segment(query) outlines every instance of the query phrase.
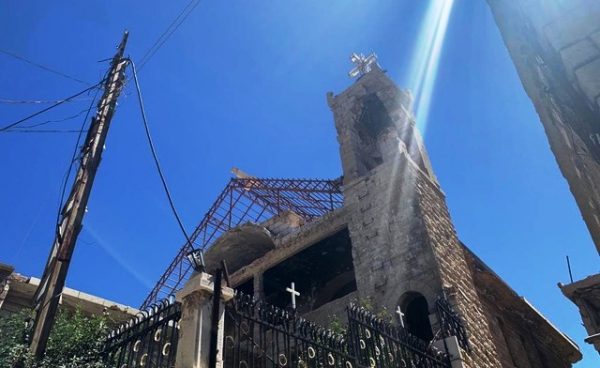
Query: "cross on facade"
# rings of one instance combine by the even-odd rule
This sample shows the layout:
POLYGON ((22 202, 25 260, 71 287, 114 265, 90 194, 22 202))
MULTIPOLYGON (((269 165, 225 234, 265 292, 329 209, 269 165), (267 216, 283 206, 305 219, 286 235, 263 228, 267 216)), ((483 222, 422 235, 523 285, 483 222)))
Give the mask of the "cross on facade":
POLYGON ((295 311, 296 307, 296 297, 301 295, 300 294, 299 292, 295 290, 295 283, 293 282, 291 282, 291 287, 286 288, 286 291, 290 293, 291 295, 292 303, 292 307, 295 311))
POLYGON ((354 78, 365 74, 371 71, 372 67, 372 64, 377 63, 377 56, 374 52, 365 57, 365 55, 361 53, 362 54, 353 53, 350 57, 351 62, 356 66, 348 73, 349 77, 354 78))
POLYGON ((405 328, 404 320, 403 318, 405 315, 402 311, 400 307, 401 306, 397 306, 396 314, 398 314, 400 324, 402 328, 405 328))

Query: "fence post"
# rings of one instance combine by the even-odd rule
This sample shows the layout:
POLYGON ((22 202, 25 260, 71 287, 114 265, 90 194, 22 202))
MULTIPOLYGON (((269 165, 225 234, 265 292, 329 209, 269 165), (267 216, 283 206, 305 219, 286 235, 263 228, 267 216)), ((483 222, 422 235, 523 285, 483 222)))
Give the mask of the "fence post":
POLYGON ((449 357, 451 365, 451 368, 464 368, 465 366, 462 354, 460 345, 456 336, 452 336, 445 338, 442 337, 440 340, 435 341, 433 345, 441 351, 446 351, 449 357))
MULTIPOLYGON (((211 325, 213 305, 213 296, 215 284, 215 276, 205 273, 197 273, 190 278, 185 285, 176 295, 176 300, 181 303, 181 314, 178 346, 176 356, 175 368, 211 368, 209 364, 211 332, 211 325)), ((222 367, 222 352, 224 321, 224 308, 223 303, 233 298, 234 293, 232 288, 222 286, 219 307, 217 345, 216 368, 222 367)))

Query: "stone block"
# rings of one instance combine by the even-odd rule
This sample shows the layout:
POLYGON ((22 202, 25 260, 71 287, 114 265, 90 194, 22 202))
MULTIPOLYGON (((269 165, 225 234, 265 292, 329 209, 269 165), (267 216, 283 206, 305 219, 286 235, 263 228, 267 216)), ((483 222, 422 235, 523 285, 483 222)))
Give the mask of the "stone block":
POLYGON ((581 89, 592 105, 597 104, 596 100, 600 95, 600 59, 595 59, 595 60, 584 65, 579 68, 575 71, 576 78, 579 85, 581 89))
POLYGON ((581 7, 566 13, 545 26, 545 36, 554 49, 559 50, 569 46, 574 43, 585 38, 599 30, 600 26, 598 19, 600 19, 600 11, 596 8, 581 7))
POLYGON ((598 31, 596 32, 591 34, 589 37, 596 46, 596 47, 600 48, 600 31, 598 31))
POLYGON ((564 49, 560 53, 565 67, 571 76, 573 75, 575 70, 596 58, 600 57, 600 49, 590 40, 586 39, 564 49))

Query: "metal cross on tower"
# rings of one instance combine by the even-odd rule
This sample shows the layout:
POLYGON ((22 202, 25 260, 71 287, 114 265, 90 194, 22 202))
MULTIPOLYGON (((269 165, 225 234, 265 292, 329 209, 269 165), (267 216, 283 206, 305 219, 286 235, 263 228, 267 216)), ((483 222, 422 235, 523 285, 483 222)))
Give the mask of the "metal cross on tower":
POLYGON ((365 57, 365 55, 361 53, 362 54, 353 53, 350 57, 351 62, 356 66, 348 73, 349 77, 353 78, 361 76, 371 71, 372 69, 372 65, 377 63, 377 56, 374 52, 365 57))
POLYGON ((402 311, 399 305, 398 307, 397 305, 396 314, 398 314, 399 320, 399 322, 402 328, 405 328, 405 325, 403 317, 406 315, 402 312, 402 311))
POLYGON ((292 303, 292 307, 295 311, 296 307, 296 297, 301 295, 300 294, 299 292, 295 290, 295 283, 293 282, 291 282, 291 287, 286 288, 286 291, 290 293, 291 295, 292 303))

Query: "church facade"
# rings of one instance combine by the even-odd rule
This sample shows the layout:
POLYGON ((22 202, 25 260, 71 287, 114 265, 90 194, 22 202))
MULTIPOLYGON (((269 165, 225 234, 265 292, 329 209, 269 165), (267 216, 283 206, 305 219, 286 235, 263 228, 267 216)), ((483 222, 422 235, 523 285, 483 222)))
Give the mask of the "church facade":
POLYGON ((308 222, 292 210, 283 211, 264 221, 243 223, 224 232, 205 253, 208 271, 217 269, 222 259, 227 262, 232 287, 282 308, 290 307, 290 295, 286 290, 291 284, 300 295, 296 297, 296 311, 308 319, 327 326, 335 318, 343 318, 346 306, 351 302, 366 304, 376 312, 394 316, 396 309, 410 333, 426 341, 436 340, 441 327, 435 304, 442 299, 448 301, 463 323, 466 335, 461 351, 460 367, 569 367, 582 356, 575 344, 557 329, 525 299, 518 295, 473 253, 458 237, 449 214, 444 195, 430 165, 426 149, 418 132, 411 111, 411 93, 398 88, 376 64, 346 90, 337 95, 328 93, 327 101, 332 111, 338 135, 343 172, 339 184, 344 197, 342 205, 308 222))

